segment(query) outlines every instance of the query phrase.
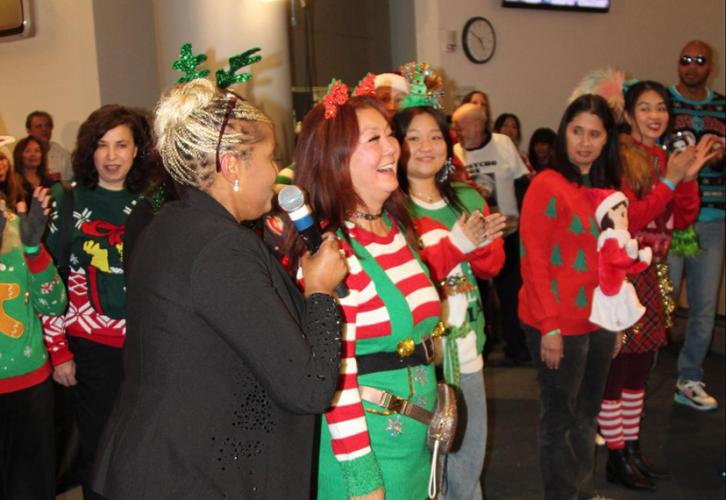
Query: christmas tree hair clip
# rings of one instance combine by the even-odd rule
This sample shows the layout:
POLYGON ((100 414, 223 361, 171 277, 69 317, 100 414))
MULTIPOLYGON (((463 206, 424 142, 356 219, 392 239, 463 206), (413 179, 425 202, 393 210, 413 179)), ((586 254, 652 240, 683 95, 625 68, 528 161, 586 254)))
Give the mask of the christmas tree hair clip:
POLYGON ((174 61, 171 68, 184 74, 175 82, 179 84, 186 83, 199 78, 206 78, 210 73, 209 69, 197 70, 197 66, 198 66, 207 60, 207 56, 203 54, 194 55, 192 51, 192 44, 188 42, 181 46, 179 59, 174 61))
POLYGON ((410 87, 410 93, 404 98, 399 110, 414 107, 427 107, 440 108, 439 99, 443 94, 441 78, 432 70, 428 64, 424 63, 409 62, 401 67, 401 73, 409 83, 410 87))
POLYGON ((228 70, 218 69, 215 74, 217 86, 222 89, 225 89, 229 86, 234 84, 248 81, 252 77, 251 73, 246 73, 234 74, 240 69, 258 62, 263 58, 259 55, 256 55, 261 49, 257 47, 248 50, 242 53, 229 58, 229 62, 230 66, 228 70))
POLYGON ((360 80, 353 92, 353 96, 357 97, 360 96, 376 96, 375 87, 375 81, 376 75, 372 73, 367 73, 364 78, 360 80))
POLYGON ((341 81, 334 78, 329 85, 327 92, 322 101, 325 107, 325 118, 329 119, 337 117, 338 108, 347 102, 349 98, 349 91, 347 85, 341 81))

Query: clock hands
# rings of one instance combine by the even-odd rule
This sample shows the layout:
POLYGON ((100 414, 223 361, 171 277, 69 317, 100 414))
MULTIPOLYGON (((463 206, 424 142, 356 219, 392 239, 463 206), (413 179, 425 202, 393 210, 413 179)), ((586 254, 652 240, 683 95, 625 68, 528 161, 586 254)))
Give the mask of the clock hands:
POLYGON ((479 43, 482 48, 482 49, 486 50, 486 46, 484 44, 483 37, 478 36, 475 32, 471 31, 470 30, 469 35, 473 35, 479 43))
POLYGON ((496 45, 496 36, 492 25, 486 18, 480 17, 471 17, 465 24, 463 30, 462 44, 465 55, 472 62, 476 64, 482 64, 488 61, 493 55, 496 45))

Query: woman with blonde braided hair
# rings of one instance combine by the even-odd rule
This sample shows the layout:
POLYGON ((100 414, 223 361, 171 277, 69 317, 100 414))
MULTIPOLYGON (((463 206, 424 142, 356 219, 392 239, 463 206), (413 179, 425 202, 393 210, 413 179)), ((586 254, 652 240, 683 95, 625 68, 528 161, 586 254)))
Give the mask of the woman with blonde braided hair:
POLYGON ((158 150, 171 177, 185 187, 181 200, 165 204, 139 238, 130 267, 128 287, 128 339, 125 356, 125 378, 100 449, 94 486, 109 499, 306 498, 310 479, 315 413, 321 413, 330 403, 337 382, 341 320, 332 292, 347 271, 334 238, 328 238, 315 254, 302 257, 306 280, 302 295, 257 235, 239 223, 255 220, 270 209, 277 168, 273 158, 275 143, 270 120, 247 101, 200 78, 175 85, 157 104, 155 126, 158 150))

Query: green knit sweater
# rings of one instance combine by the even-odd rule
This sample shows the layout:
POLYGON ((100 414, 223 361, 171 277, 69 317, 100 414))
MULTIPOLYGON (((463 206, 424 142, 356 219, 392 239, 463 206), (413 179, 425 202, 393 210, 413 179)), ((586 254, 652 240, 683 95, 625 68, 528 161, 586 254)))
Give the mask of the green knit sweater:
POLYGON ((6 212, 7 221, 2 236, 2 247, 0 251, 0 394, 18 391, 36 385, 46 379, 51 371, 48 361, 48 354, 43 342, 43 332, 38 314, 55 315, 60 314, 65 310, 67 303, 65 288, 57 273, 49 254, 42 245, 39 252, 31 256, 24 253, 19 234, 19 218, 14 214, 6 212))

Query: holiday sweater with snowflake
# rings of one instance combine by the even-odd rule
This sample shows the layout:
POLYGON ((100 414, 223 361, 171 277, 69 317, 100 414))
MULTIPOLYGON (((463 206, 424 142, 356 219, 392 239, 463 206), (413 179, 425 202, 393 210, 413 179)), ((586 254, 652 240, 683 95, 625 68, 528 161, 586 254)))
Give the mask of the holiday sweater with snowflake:
POLYGON ((523 284, 519 296, 519 317, 525 323, 539 330, 543 335, 557 329, 564 335, 580 335, 600 329, 589 321, 593 291, 598 283, 598 265, 597 242, 599 230, 594 218, 595 210, 587 194, 587 188, 570 182, 557 172, 547 169, 537 175, 530 186, 524 200, 520 225, 521 247, 521 269, 523 284))
MULTIPOLYGON (((119 191, 107 190, 99 186, 91 190, 76 184, 73 189, 73 223, 68 290, 69 306, 65 316, 43 316, 44 329, 49 341, 48 346, 53 366, 71 360, 73 356, 68 349, 66 335, 72 335, 113 347, 122 348, 125 337, 125 288, 123 272, 123 245, 122 240, 128 215, 140 197, 126 189, 119 191)), ((63 186, 57 183, 51 191, 57 204, 51 220, 47 246, 57 260, 59 252, 63 207, 63 186)))
POLYGON ((65 310, 67 304, 65 290, 49 254, 42 245, 38 253, 32 255, 24 254, 19 235, 19 220, 16 215, 6 212, 8 218, 2 236, 2 249, 0 253, 0 394, 15 392, 41 383, 50 375, 51 369, 48 363, 48 355, 43 342, 42 327, 37 314, 58 314, 65 310))

